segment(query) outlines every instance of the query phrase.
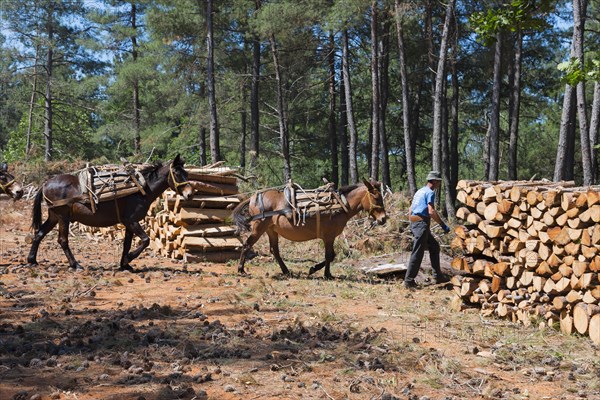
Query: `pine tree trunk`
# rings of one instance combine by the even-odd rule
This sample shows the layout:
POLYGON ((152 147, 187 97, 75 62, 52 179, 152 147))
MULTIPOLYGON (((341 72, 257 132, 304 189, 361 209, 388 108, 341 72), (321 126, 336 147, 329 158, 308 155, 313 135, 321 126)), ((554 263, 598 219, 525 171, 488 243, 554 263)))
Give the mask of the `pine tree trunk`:
POLYGON ((333 33, 329 33, 329 53, 328 57, 329 71, 329 96, 328 119, 328 131, 331 159, 331 178, 337 187, 339 181, 338 150, 338 142, 336 122, 336 100, 335 91, 336 87, 335 74, 335 43, 333 33))
MULTIPOLYGON (((261 48, 259 39, 255 36, 252 41, 253 54, 252 55, 252 77, 250 95, 250 108, 251 120, 250 127, 251 131, 250 144, 250 162, 249 160, 250 170, 256 168, 259 155, 259 93, 260 71, 261 48)), ((261 4, 260 0, 256 0, 255 10, 259 10, 261 4)))
POLYGON ((378 179, 379 175, 380 127, 380 103, 379 78, 378 47, 378 4, 377 0, 373 0, 371 4, 371 77, 372 99, 371 144, 370 175, 374 179, 378 179))
MULTIPOLYGON (((566 84, 564 94, 558 145, 553 180, 556 182, 564 180, 569 180, 573 179, 574 152, 575 140, 576 109, 575 104, 576 96, 574 87, 566 84)), ((575 30, 573 30, 572 44, 571 45, 570 56, 574 58, 575 52, 574 46, 575 42, 575 30)))
POLYGON ((201 122, 201 124, 199 128, 199 160, 200 166, 202 166, 207 165, 207 161, 206 140, 206 128, 201 122))
POLYGON ((577 153, 576 143, 577 139, 577 113, 575 88, 573 91, 572 103, 570 113, 570 121, 572 121, 569 127, 567 154, 567 168, 565 180, 574 180, 575 178, 576 152, 577 153))
POLYGON ((240 126, 241 132, 240 160, 240 168, 244 171, 246 167, 246 151, 247 129, 247 116, 246 105, 247 97, 246 88, 245 85, 242 89, 242 105, 240 126))
POLYGON ((488 120, 488 127, 486 131, 486 134, 483 145, 483 150, 484 170, 484 176, 488 179, 490 171, 490 139, 491 125, 489 122, 490 118, 490 114, 486 115, 486 116, 488 120))
MULTIPOLYGON (((384 185, 391 187, 391 182, 389 158, 389 150, 386 123, 386 117, 389 94, 389 47, 390 25, 389 20, 387 17, 383 23, 383 34, 379 36, 378 57, 380 105, 379 110, 379 122, 381 169, 381 180, 384 185)), ((388 15, 387 9, 384 9, 384 15, 388 15)))
POLYGON ((433 14, 434 0, 427 0, 425 7, 425 18, 424 25, 425 35, 425 39, 427 50, 427 73, 423 75, 431 75, 431 79, 429 80, 431 87, 431 92, 433 97, 435 91, 436 79, 432 72, 436 70, 435 63, 435 55, 433 33, 433 14))
POLYGON ((576 103, 576 95, 575 88, 566 84, 563 102, 563 110, 559 135, 559 141, 557 151, 557 157, 555 169, 554 181, 569 180, 574 180, 574 174, 576 135, 577 114, 576 103))
POLYGON ((450 24, 454 10, 455 0, 449 0, 446 9, 446 14, 443 29, 437 68, 435 81, 434 104, 432 143, 432 165, 434 170, 443 171, 442 154, 442 144, 443 102, 442 96, 444 95, 445 66, 447 56, 448 40, 450 24))
MULTIPOLYGON (((588 128, 585 91, 585 82, 578 82, 576 87, 577 105, 580 133, 581 155, 583 174, 583 186, 593 185, 593 177, 591 157, 590 137, 588 128)), ((585 15, 587 7, 587 0, 573 0, 574 30, 574 41, 575 57, 578 58, 583 69, 584 64, 584 54, 583 49, 584 41, 585 15)))
MULTIPOLYGON (((140 135, 141 127, 140 111, 139 88, 139 81, 137 78, 133 78, 132 88, 133 96, 132 100, 133 116, 134 144, 134 153, 139 155, 141 152, 141 133, 140 135)), ((131 2, 131 23, 134 34, 130 37, 132 45, 132 57, 133 63, 136 63, 138 58, 137 29, 137 11, 135 2, 131 2)))
POLYGON ((596 147, 598 143, 598 137, 600 126, 600 82, 596 81, 594 85, 594 91, 591 114, 590 121, 590 146, 592 153, 592 170, 594 175, 593 178, 594 182, 598 182, 598 174, 597 167, 598 169, 597 151, 596 147))
POLYGON ((508 176, 510 180, 516 180, 518 175, 517 170, 518 141, 519 125, 520 104, 521 84, 521 58, 523 38, 521 29, 518 29, 517 34, 514 59, 511 100, 511 105, 509 127, 509 149, 508 172, 508 176))
POLYGON ((414 152, 413 141, 411 131, 410 107, 408 82, 404 41, 402 22, 402 13, 399 0, 395 0, 395 10, 397 34, 399 65, 402 93, 403 136, 404 138, 404 145, 409 195, 411 198, 417 190, 414 166, 414 152))
POLYGON ((496 35, 496 40, 494 60, 494 69, 492 95, 492 106, 490 118, 489 141, 489 173, 487 179, 493 181, 499 180, 500 149, 500 107, 501 75, 502 53, 503 31, 499 30, 496 35))
POLYGON ((349 183, 353 184, 358 182, 357 155, 357 147, 358 137, 354 118, 352 98, 352 93, 349 68, 349 58, 348 33, 346 29, 342 33, 343 50, 342 59, 342 68, 345 92, 346 115, 348 123, 349 149, 348 148, 349 158, 349 183))
POLYGON ((456 199, 457 194, 456 189, 459 179, 459 155, 458 151, 459 131, 459 83, 457 66, 458 50, 458 32, 454 31, 455 39, 452 48, 451 75, 452 94, 451 103, 451 128, 449 141, 450 163, 450 185, 446 189, 450 191, 452 199, 456 199))
POLYGON ((30 154, 31 148, 31 136, 33 121, 33 115, 37 90, 38 70, 37 68, 39 52, 39 46, 40 45, 36 46, 34 63, 32 91, 30 99, 28 115, 28 121, 26 137, 26 145, 25 154, 26 160, 28 159, 30 154))
POLYGON ((339 146, 341 150, 340 154, 341 170, 340 185, 345 186, 349 184, 349 154, 348 149, 349 143, 348 139, 347 118, 347 114, 345 98, 345 87, 344 87, 343 78, 339 83, 340 103, 339 110, 338 131, 338 135, 340 142, 339 146))
POLYGON ((48 45, 45 70, 46 68, 45 106, 44 104, 45 114, 45 124, 44 128, 45 148, 45 161, 51 161, 53 158, 53 110, 52 95, 53 53, 52 43, 54 36, 54 25, 53 21, 54 17, 54 7, 51 2, 48 13, 48 21, 47 29, 48 45))
POLYGON ((209 129, 210 127, 210 134, 209 138, 210 142, 211 158, 213 163, 221 160, 219 140, 219 128, 217 112, 214 73, 214 49, 213 26, 213 0, 207 0, 207 64, 207 81, 208 97, 210 120, 209 129))
MULTIPOLYGON (((241 92, 242 98, 241 97, 240 123, 241 134, 240 157, 240 167, 243 172, 246 167, 246 153, 247 147, 246 143, 247 139, 247 110, 248 88, 247 80, 243 78, 241 86, 241 92)), ((248 64, 244 62, 244 76, 248 76, 248 64)), ((248 49, 248 42, 244 39, 244 53, 247 53, 248 49)))
POLYGON ((278 117, 279 124, 280 142, 281 151, 283 156, 283 174, 284 182, 288 182, 291 178, 291 168, 289 150, 289 141, 285 111, 285 102, 283 90, 283 86, 278 55, 278 51, 274 35, 272 33, 269 38, 270 42, 274 66, 276 81, 278 117))
POLYGON ((449 146, 449 117, 447 91, 448 91, 447 84, 446 72, 444 72, 444 77, 443 94, 442 98, 443 104, 442 108, 443 110, 442 137, 442 150, 443 172, 442 176, 445 189, 444 192, 444 204, 447 218, 453 220, 455 219, 456 211, 454 204, 454 198, 450 189, 451 185, 450 176, 450 166, 451 158, 449 146))

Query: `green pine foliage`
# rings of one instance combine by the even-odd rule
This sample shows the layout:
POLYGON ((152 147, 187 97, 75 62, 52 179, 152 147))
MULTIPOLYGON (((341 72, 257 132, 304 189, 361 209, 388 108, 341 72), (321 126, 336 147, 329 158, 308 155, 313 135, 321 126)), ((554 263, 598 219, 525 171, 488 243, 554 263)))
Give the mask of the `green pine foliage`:
MULTIPOLYGON (((105 2, 9 2, 3 5, 0 39, 0 161, 30 160, 33 164, 44 158, 44 97, 46 81, 43 68, 48 48, 53 45, 56 61, 52 79, 54 150, 56 159, 72 160, 167 159, 180 152, 190 164, 200 164, 200 132, 206 131, 208 145, 209 115, 206 82, 206 3, 193 0, 136 1, 137 28, 131 27, 131 2, 113 0, 105 2), (133 82, 139 83, 141 154, 134 154, 133 82), (51 3, 61 4, 55 12, 55 35, 51 44, 41 22, 51 3), (31 131, 31 152, 26 155, 27 131, 31 131), (30 104, 34 81, 36 86, 30 126, 30 104), (133 59, 133 36, 137 44, 137 59, 133 59)), ((245 162, 246 174, 257 178, 249 184, 257 188, 281 185, 283 161, 280 148, 275 75, 269 40, 271 33, 277 41, 283 81, 293 179, 304 187, 322 185, 322 177, 333 181, 328 131, 329 33, 335 38, 336 108, 340 106, 341 56, 341 29, 347 30, 350 37, 350 74, 354 114, 358 133, 357 160, 360 177, 368 174, 371 129, 370 0, 225 0, 214 2, 215 81, 222 158, 233 167, 245 162), (258 104, 260 117, 259 159, 250 169, 252 41, 256 36, 260 42, 260 75, 258 104)), ((552 178, 559 129, 564 83, 600 81, 600 46, 594 38, 599 19, 598 1, 589 1, 585 66, 568 57, 572 24, 568 2, 514 0, 492 3, 458 0, 451 42, 457 45, 456 65, 459 82, 459 178, 483 179, 483 155, 492 87, 494 33, 499 29, 507 30, 501 111, 501 154, 508 148, 509 62, 512 52, 512 32, 520 28, 524 33, 520 127, 518 153, 520 178, 552 178)), ((416 174, 421 181, 431 167, 432 93, 435 66, 445 8, 438 2, 410 2, 402 1, 410 105, 414 128, 416 174), (431 3, 431 43, 433 52, 430 56, 425 15, 431 3)), ((393 190, 407 190, 399 64, 394 17, 394 0, 379 0, 382 22, 391 22, 386 125, 393 190)), ((500 177, 507 177, 507 157, 501 155, 500 177)), ((448 79, 448 113, 452 90, 448 79)), ((591 108, 592 83, 587 86, 591 108)), ((347 149, 337 148, 339 159, 347 149)))

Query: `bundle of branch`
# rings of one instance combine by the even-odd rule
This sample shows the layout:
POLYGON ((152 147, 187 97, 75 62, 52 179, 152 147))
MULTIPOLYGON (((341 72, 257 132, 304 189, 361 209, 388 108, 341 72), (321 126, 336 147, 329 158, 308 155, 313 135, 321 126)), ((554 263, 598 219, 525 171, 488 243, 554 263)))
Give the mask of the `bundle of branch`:
POLYGON ((151 209, 154 219, 149 226, 149 234, 151 238, 151 247, 155 252, 174 259, 183 259, 187 262, 207 261, 220 262, 239 257, 239 253, 242 243, 230 218, 232 211, 239 203, 237 180, 238 174, 237 170, 222 166, 222 162, 203 167, 186 167, 188 178, 195 190, 193 198, 185 200, 170 189, 163 193, 161 204, 151 209))
POLYGON ((467 304, 480 306, 482 314, 508 318, 528 325, 536 319, 549 326, 559 325, 563 332, 569 334, 574 330, 587 335, 596 343, 600 345, 600 191, 600 187, 574 187, 574 182, 522 181, 498 182, 460 181, 457 187, 457 198, 464 205, 457 210, 457 217, 465 222, 456 228, 451 247, 463 254, 453 259, 452 266, 467 273, 465 277, 456 277, 453 282, 459 300, 455 305, 457 309, 467 304))

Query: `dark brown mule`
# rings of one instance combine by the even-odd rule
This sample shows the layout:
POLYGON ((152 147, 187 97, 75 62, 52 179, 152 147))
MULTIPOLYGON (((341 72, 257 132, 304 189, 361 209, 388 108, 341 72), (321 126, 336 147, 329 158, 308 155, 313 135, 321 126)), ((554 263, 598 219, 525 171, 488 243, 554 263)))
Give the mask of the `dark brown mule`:
POLYGON ((187 180, 187 172, 183 169, 184 162, 179 155, 172 162, 165 165, 160 163, 146 168, 140 172, 145 177, 145 195, 139 192, 114 200, 105 201, 98 204, 94 214, 89 202, 84 201, 78 177, 70 174, 64 174, 53 177, 46 181, 35 197, 33 212, 32 224, 35 234, 30 252, 28 256, 28 262, 33 265, 37 265, 36 257, 40 243, 47 234, 58 224, 59 228, 59 234, 58 241, 68 259, 70 267, 76 269, 82 269, 75 259, 68 245, 69 224, 76 221, 89 226, 100 227, 106 227, 122 223, 126 229, 120 266, 120 270, 133 270, 129 264, 134 259, 149 245, 150 239, 138 221, 144 218, 152 202, 169 187, 187 199, 193 194, 193 188, 187 180), (40 207, 43 199, 49 204, 47 220, 41 225, 42 212, 40 207), (140 238, 141 243, 134 251, 129 252, 134 234, 140 238), (52 203, 62 202, 69 199, 74 199, 68 204, 53 207, 52 203))
POLYGON ((242 248, 238 272, 244 274, 244 266, 247 254, 251 248, 264 233, 268 234, 271 252, 278 263, 283 273, 289 275, 290 273, 280 255, 278 241, 280 236, 292 241, 305 241, 319 238, 325 243, 325 260, 310 268, 309 275, 325 267, 324 277, 331 278, 330 265, 335 258, 334 243, 336 237, 341 234, 349 219, 364 209, 379 224, 384 224, 387 218, 379 182, 364 180, 364 183, 340 188, 338 192, 346 197, 348 204, 348 212, 340 212, 336 214, 320 216, 319 232, 317 232, 317 216, 307 217, 303 225, 294 225, 291 219, 291 213, 285 214, 282 210, 289 209, 289 204, 282 191, 274 190, 268 190, 254 194, 247 200, 239 204, 233 212, 233 219, 240 231, 249 230, 251 231, 242 248), (257 203, 257 194, 262 196, 262 209, 257 203))
POLYGON ((14 176, 9 173, 7 165, 4 162, 0 167, 0 194, 4 193, 16 200, 20 199, 23 195, 23 190, 22 185, 15 181, 14 176))

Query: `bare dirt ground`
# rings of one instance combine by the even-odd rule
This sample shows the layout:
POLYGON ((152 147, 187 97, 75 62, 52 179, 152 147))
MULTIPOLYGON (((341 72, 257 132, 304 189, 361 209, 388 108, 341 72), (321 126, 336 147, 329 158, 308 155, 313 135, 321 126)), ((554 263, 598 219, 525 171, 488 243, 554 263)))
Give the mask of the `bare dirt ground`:
MULTIPOLYGON (((600 351, 587 338, 563 336, 555 330, 527 328, 498 320, 481 320, 477 309, 459 313, 449 310, 453 292, 433 285, 411 293, 401 287, 401 280, 366 279, 358 267, 407 260, 407 255, 386 248, 383 255, 366 255, 354 250, 338 256, 332 270, 336 280, 324 281, 322 275, 307 277, 308 267, 323 258, 320 243, 282 243, 282 254, 296 277, 282 278, 264 239, 255 247, 259 255, 248 264, 249 277, 236 276, 235 262, 224 264, 189 264, 163 259, 146 250, 132 265, 143 272, 113 272, 120 256, 121 243, 97 241, 78 234, 70 238, 73 252, 87 271, 79 273, 69 271, 54 230, 43 243, 38 256, 39 268, 27 267, 30 204, 2 199, 0 203, 0 400, 11 399, 465 399, 600 399, 600 351)), ((369 232, 369 240, 376 243, 382 234, 376 230, 369 232)), ((420 281, 426 282, 428 269, 425 265, 420 281)))

